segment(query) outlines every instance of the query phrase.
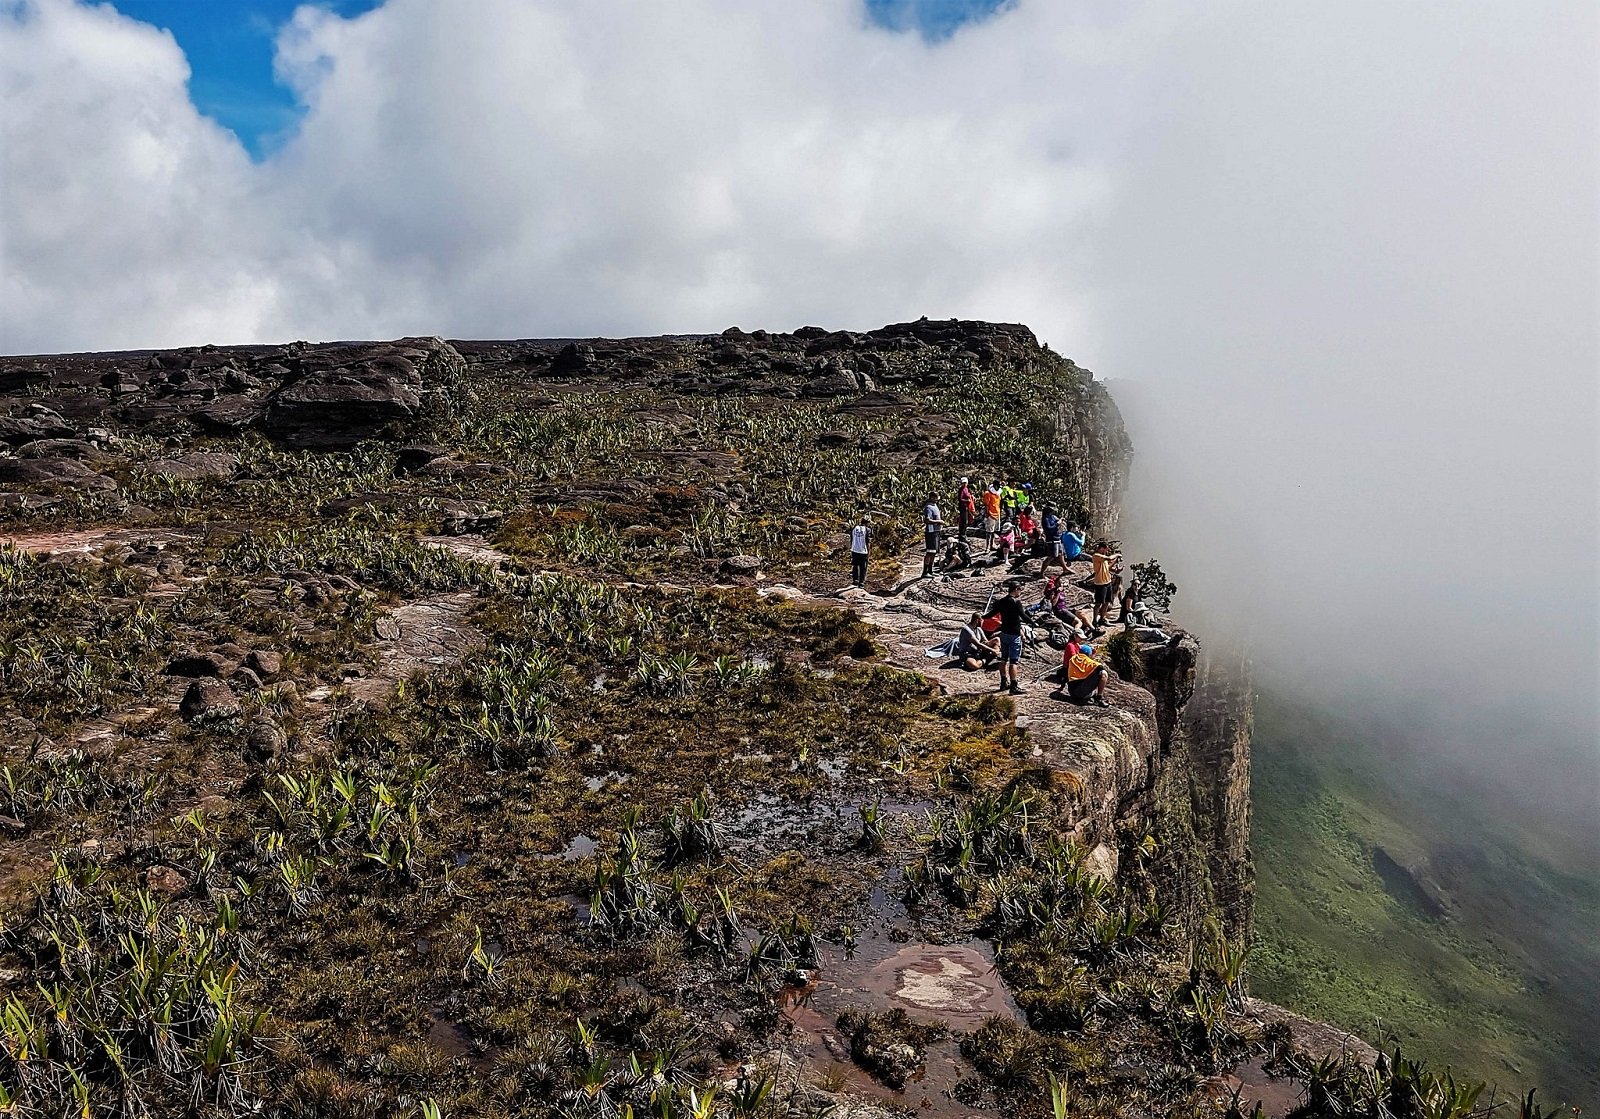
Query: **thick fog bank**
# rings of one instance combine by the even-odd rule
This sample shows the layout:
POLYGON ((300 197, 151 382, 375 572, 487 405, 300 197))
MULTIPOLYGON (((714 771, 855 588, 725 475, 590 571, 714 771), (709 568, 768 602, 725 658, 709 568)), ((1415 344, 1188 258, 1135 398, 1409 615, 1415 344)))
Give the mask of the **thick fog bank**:
POLYGON ((1575 6, 1460 6, 1446 13, 1424 6, 1286 7, 1215 19, 1172 53, 1168 84, 1150 90, 1152 129, 1128 152, 1122 199, 1105 213, 1095 244, 1103 343, 1090 361, 1111 376, 1138 447, 1130 545, 1160 555, 1181 586, 1181 610, 1217 637, 1244 638, 1278 676, 1344 705, 1413 707, 1422 745, 1514 788, 1581 807, 1600 807, 1600 733, 1597 729, 1597 538, 1596 11, 1575 6), (1228 74, 1202 61, 1209 48, 1231 56, 1228 74))

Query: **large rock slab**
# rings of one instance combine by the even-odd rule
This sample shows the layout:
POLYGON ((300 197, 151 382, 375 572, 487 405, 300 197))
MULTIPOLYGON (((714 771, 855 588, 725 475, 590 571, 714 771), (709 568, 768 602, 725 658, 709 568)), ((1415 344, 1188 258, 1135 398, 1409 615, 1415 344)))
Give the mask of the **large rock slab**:
POLYGON ((362 438, 391 434, 403 435, 414 422, 443 407, 445 391, 460 380, 467 366, 456 350, 438 338, 415 338, 379 345, 336 349, 303 358, 296 376, 268 397, 263 421, 267 431, 302 446, 348 446, 362 438))

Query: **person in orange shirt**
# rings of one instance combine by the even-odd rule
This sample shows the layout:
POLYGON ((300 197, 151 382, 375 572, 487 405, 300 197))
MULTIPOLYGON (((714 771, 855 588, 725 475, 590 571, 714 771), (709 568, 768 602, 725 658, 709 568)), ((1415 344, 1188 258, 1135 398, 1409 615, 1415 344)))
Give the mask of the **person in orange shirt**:
POLYGON ((1106 541, 1101 541, 1090 557, 1093 567, 1092 580, 1095 598, 1094 617, 1097 626, 1109 625, 1109 613, 1114 602, 1116 589, 1113 580, 1113 567, 1121 557, 1121 553, 1112 553, 1106 541))
POLYGON ((994 539, 1000 528, 1001 494, 997 483, 991 483, 984 491, 982 497, 985 515, 985 549, 992 551, 994 546, 994 539))

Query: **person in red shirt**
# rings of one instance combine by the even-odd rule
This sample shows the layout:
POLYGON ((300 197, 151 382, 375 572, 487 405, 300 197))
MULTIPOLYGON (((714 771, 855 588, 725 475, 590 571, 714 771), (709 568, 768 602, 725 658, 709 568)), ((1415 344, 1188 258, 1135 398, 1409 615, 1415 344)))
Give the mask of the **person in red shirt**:
POLYGON ((966 541, 968 529, 976 522, 976 500, 967 477, 962 477, 957 496, 958 524, 958 540, 966 541))

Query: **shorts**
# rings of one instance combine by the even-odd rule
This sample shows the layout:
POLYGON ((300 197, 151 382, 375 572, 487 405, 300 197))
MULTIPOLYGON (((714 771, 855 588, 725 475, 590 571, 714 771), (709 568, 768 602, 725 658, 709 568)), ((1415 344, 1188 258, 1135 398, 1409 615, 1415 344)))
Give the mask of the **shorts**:
POLYGON ((986 532, 991 533, 998 533, 1001 523, 998 517, 987 517, 984 522, 986 532))
POLYGON ((1097 605, 1108 605, 1112 603, 1114 598, 1113 591, 1113 585, 1112 583, 1094 585, 1094 600, 1097 605))
POLYGON ((925 552, 934 553, 939 549, 941 533, 937 530, 925 530, 925 552))
POLYGON ((1004 663, 1019 664, 1021 659, 1022 641, 1020 636, 1001 632, 999 636, 1001 651, 1001 658, 1004 663))
POLYGON ((1060 540, 1050 541, 1050 550, 1049 554, 1053 557, 1062 557, 1064 553, 1063 546, 1060 540))
POLYGON ((1067 694, 1070 699, 1082 701, 1091 697, 1098 689, 1099 683, 1104 677, 1105 669, 1099 666, 1087 677, 1081 680, 1069 681, 1067 685, 1067 694))

